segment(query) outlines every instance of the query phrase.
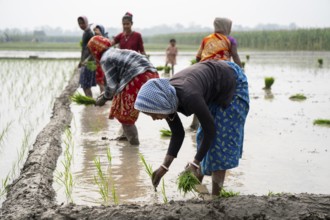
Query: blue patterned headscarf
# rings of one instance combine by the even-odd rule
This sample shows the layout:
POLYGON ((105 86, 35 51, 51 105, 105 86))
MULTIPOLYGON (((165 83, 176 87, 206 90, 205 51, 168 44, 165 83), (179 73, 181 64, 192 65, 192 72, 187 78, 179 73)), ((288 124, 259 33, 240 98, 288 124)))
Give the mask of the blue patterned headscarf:
POLYGON ((141 88, 138 93, 135 103, 134 108, 142 112, 150 113, 163 114, 171 114, 176 112, 178 104, 178 99, 176 95, 176 91, 174 87, 170 84, 169 79, 161 78, 151 79, 146 82, 141 88))

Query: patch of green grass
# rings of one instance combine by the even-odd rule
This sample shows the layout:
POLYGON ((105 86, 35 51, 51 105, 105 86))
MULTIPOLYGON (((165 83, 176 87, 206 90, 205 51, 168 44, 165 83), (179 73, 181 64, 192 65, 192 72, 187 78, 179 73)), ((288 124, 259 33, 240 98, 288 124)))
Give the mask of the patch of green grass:
POLYGON ((292 100, 306 100, 307 99, 305 95, 301 94, 297 94, 290 96, 289 99, 292 100))
POLYGON ((184 195, 189 192, 197 191, 196 190, 196 185, 199 185, 200 183, 200 182, 196 176, 190 171, 183 171, 179 176, 177 180, 178 188, 181 193, 182 191, 184 195))
POLYGON ((330 126, 330 120, 328 119, 317 119, 315 120, 314 120, 313 124, 316 125, 330 126))

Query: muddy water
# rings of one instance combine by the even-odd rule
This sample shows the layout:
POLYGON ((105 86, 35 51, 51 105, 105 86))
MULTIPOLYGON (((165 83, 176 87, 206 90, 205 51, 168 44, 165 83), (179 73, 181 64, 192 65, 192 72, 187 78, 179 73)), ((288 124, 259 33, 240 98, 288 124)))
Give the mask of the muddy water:
MULTIPOLYGON (((226 189, 245 194, 254 194, 259 195, 282 192, 297 193, 303 192, 314 193, 330 193, 329 185, 330 179, 330 128, 313 126, 313 120, 319 118, 329 119, 330 97, 328 86, 330 79, 330 53, 284 53, 278 52, 270 53, 254 52, 256 53, 241 53, 241 59, 246 62, 245 70, 249 80, 251 103, 250 112, 246 123, 244 149, 243 157, 239 167, 228 172, 225 184, 226 189), (271 91, 264 91, 264 77, 275 77, 275 82, 271 91), (307 96, 307 100, 299 102, 289 100, 290 95, 301 93, 307 96), (319 67, 316 60, 321 57, 324 61, 324 65, 319 67), (250 55, 249 62, 245 58, 246 54, 250 55)), ((72 171, 75 184, 73 191, 73 199, 76 204, 101 204, 100 194, 94 180, 96 169, 93 161, 95 157, 99 157, 104 169, 111 178, 111 185, 114 184, 119 198, 119 203, 127 203, 134 202, 145 203, 162 202, 163 198, 159 187, 158 192, 154 192, 150 180, 139 158, 139 152, 143 155, 146 161, 155 169, 160 165, 166 153, 170 138, 160 136, 160 130, 168 127, 165 121, 153 121, 148 117, 141 114, 137 123, 141 143, 139 147, 130 146, 127 142, 111 140, 119 135, 120 125, 116 120, 108 120, 110 103, 103 107, 88 107, 71 104, 74 117, 71 127, 74 138, 74 160, 72 171), (112 163, 109 169, 106 153, 107 146, 111 148, 112 163)), ((193 158, 196 146, 195 139, 195 133, 189 129, 192 118, 180 115, 186 130, 186 138, 177 159, 173 163, 169 171, 164 177, 167 198, 175 200, 191 198, 196 195, 190 194, 183 196, 177 189, 176 180, 178 173, 182 171, 187 162, 193 158)), ((176 72, 189 65, 193 55, 187 54, 179 56, 176 72)), ((155 66, 163 65, 164 56, 155 55, 150 57, 155 66)), ((59 189, 57 198, 58 202, 65 202, 66 199, 62 189, 58 184, 54 184, 55 189, 59 189)), ((210 191, 210 178, 206 177, 204 181, 206 188, 210 191)), ((94 88, 94 97, 98 94, 98 88, 94 88)), ((59 162, 64 158, 60 157, 59 162)))

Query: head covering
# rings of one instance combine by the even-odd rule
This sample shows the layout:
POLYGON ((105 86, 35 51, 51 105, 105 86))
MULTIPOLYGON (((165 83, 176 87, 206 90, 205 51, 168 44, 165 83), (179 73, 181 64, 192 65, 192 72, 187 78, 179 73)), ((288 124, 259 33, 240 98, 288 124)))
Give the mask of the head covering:
POLYGON ((126 20, 126 19, 133 23, 133 14, 129 12, 126 12, 122 19, 122 20, 126 20))
POLYGON ((214 21, 214 32, 219 33, 225 35, 229 35, 231 31, 232 23, 232 21, 230 19, 226 18, 216 17, 214 21))
POLYGON ((135 103, 134 108, 140 111, 148 113, 165 114, 171 114, 177 111, 178 103, 178 99, 176 95, 176 91, 174 87, 170 84, 169 79, 161 78, 151 79, 146 82, 141 88, 138 93, 135 103))
POLYGON ((89 26, 88 20, 86 16, 79 16, 77 20, 78 20, 79 23, 79 19, 82 19, 86 25, 86 30, 89 26))
POLYGON ((88 43, 87 46, 97 62, 99 62, 101 58, 103 53, 110 47, 111 47, 111 43, 109 39, 102 36, 95 36, 91 38, 88 43))
POLYGON ((105 29, 103 25, 96 25, 95 28, 98 28, 100 31, 103 37, 108 37, 108 33, 104 31, 106 30, 105 29))

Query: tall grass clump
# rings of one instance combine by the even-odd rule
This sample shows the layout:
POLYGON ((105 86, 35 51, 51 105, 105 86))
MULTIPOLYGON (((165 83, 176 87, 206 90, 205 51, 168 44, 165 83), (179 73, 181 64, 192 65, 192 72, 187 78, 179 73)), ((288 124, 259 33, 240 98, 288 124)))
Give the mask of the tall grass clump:
POLYGON ((65 145, 65 149, 63 153, 63 158, 64 158, 61 162, 62 165, 64 170, 62 171, 57 171, 55 176, 56 180, 59 184, 64 186, 65 190, 65 194, 66 196, 67 202, 73 203, 72 193, 74 184, 73 177, 71 171, 71 167, 73 160, 73 156, 74 144, 72 136, 72 134, 68 126, 65 130, 64 135, 65 133, 65 138, 63 141, 65 145))
POLYGON ((271 89, 271 87, 274 83, 275 79, 272 77, 265 77, 264 79, 265 85, 264 89, 271 89))

